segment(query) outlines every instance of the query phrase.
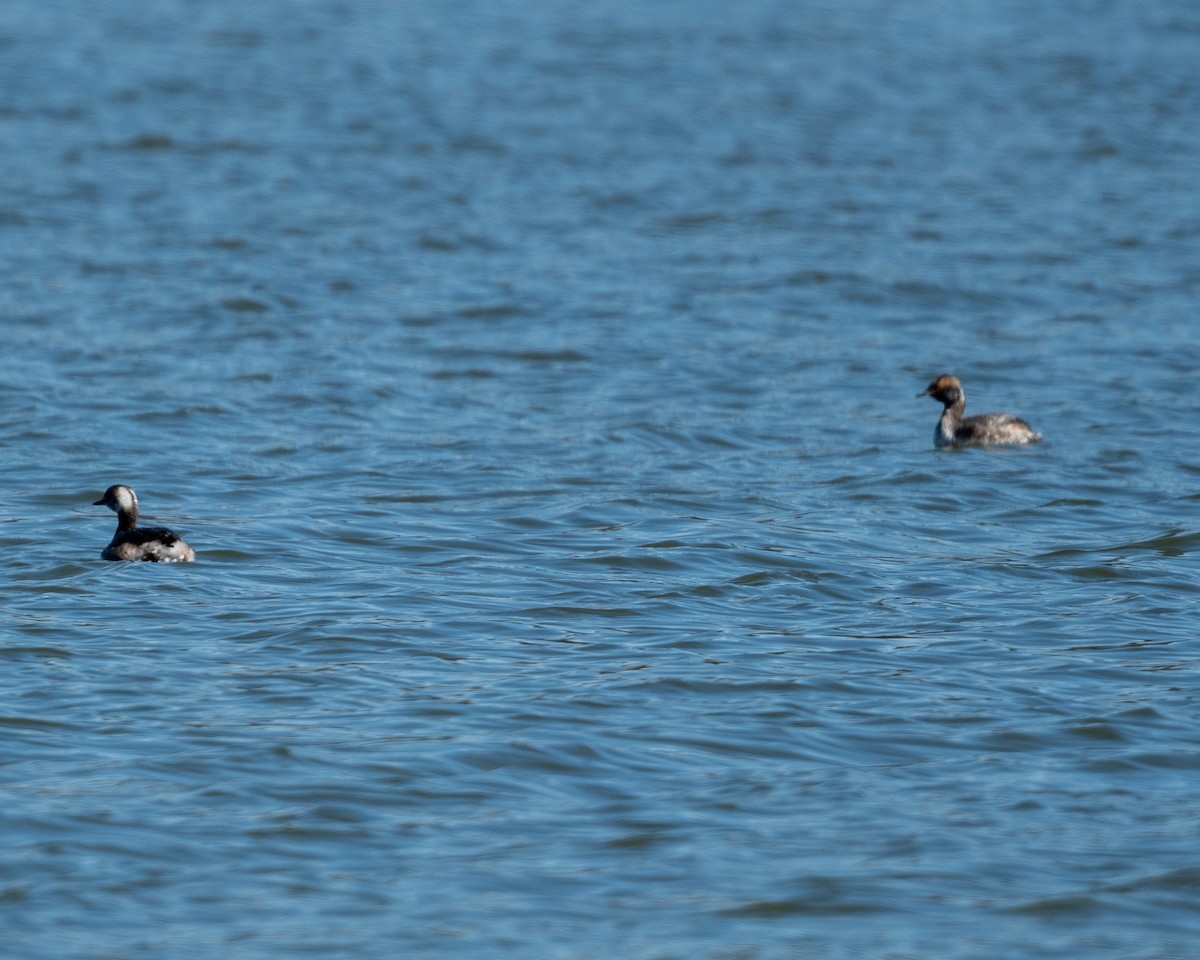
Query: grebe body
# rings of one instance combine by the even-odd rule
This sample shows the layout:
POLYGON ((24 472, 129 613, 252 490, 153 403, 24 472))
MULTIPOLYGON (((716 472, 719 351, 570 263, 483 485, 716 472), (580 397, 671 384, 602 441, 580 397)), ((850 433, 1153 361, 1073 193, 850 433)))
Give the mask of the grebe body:
POLYGON ((966 398, 961 382, 955 376, 943 375, 933 381, 918 397, 928 396, 942 403, 944 408, 934 432, 935 447, 949 447, 1034 444, 1044 439, 1022 419, 1010 413, 987 413, 964 417, 966 398))
POLYGON ((102 552, 101 559, 114 561, 187 562, 196 559, 194 550, 169 529, 154 527, 138 527, 138 503, 136 495, 130 487, 122 485, 113 485, 106 490, 104 496, 92 504, 109 508, 118 514, 118 526, 111 541, 102 552))

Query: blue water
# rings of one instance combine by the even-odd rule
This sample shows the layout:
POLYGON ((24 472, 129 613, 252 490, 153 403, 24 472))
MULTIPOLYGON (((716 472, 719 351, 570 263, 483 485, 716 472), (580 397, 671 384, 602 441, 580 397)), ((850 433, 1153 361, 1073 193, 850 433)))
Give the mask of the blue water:
POLYGON ((118 5, 12 0, 0 7, 0 448, 4 453, 0 638, 0 932, 13 958, 613 958, 656 960, 1087 958, 1186 960, 1200 937, 1196 642, 1200 544, 1196 306, 1200 299, 1200 16, 1190 2, 591 2, 129 0, 118 5), (964 379, 971 411, 1014 410, 1047 436, 1039 447, 993 451, 934 451, 935 403, 914 396, 942 371, 964 379), (102 563, 114 516, 90 503, 118 481, 136 487, 146 520, 175 528, 200 554, 190 566, 102 563))

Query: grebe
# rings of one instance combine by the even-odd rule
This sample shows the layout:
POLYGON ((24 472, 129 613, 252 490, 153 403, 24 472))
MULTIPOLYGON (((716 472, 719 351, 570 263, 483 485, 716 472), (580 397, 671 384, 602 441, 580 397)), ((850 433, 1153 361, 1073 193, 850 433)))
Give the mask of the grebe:
POLYGON ((943 374, 933 381, 918 397, 930 396, 945 406, 934 433, 935 447, 1028 444, 1040 442, 1043 438, 1023 420, 1013 414, 1003 413, 988 413, 963 417, 966 401, 965 392, 958 378, 943 374))
POLYGON ((108 488, 101 499, 92 504, 106 506, 118 514, 118 527, 111 541, 101 554, 102 559, 116 561, 186 562, 196 559, 194 550, 169 529, 149 527, 138 528, 138 503, 135 493, 129 486, 113 485, 108 488))

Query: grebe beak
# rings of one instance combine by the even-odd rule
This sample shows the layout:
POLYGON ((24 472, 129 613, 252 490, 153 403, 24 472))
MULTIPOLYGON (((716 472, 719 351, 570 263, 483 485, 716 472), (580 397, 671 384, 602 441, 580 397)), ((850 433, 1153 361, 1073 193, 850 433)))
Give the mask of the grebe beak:
POLYGON ((104 503, 103 499, 95 501, 94 501, 92 505, 104 505, 104 503))

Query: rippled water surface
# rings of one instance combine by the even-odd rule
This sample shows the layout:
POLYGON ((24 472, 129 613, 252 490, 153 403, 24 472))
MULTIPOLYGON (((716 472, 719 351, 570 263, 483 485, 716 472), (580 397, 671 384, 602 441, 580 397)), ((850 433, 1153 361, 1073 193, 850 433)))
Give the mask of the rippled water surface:
POLYGON ((0 6, 0 258, 3 611, 0 632, 0 930, 14 958, 518 957, 749 960, 793 958, 1191 958, 1200 934, 1197 659, 1200 184, 1200 18, 1193 3, 1001 2, 391 2, 129 0, 117 5, 16 0, 0 6), (963 377, 973 411, 1015 409, 1048 437, 1029 450, 935 452, 936 404, 914 396, 941 371, 963 377), (181 532, 200 555, 190 566, 101 563, 114 517, 90 503, 116 481, 136 487, 146 518, 181 532))

